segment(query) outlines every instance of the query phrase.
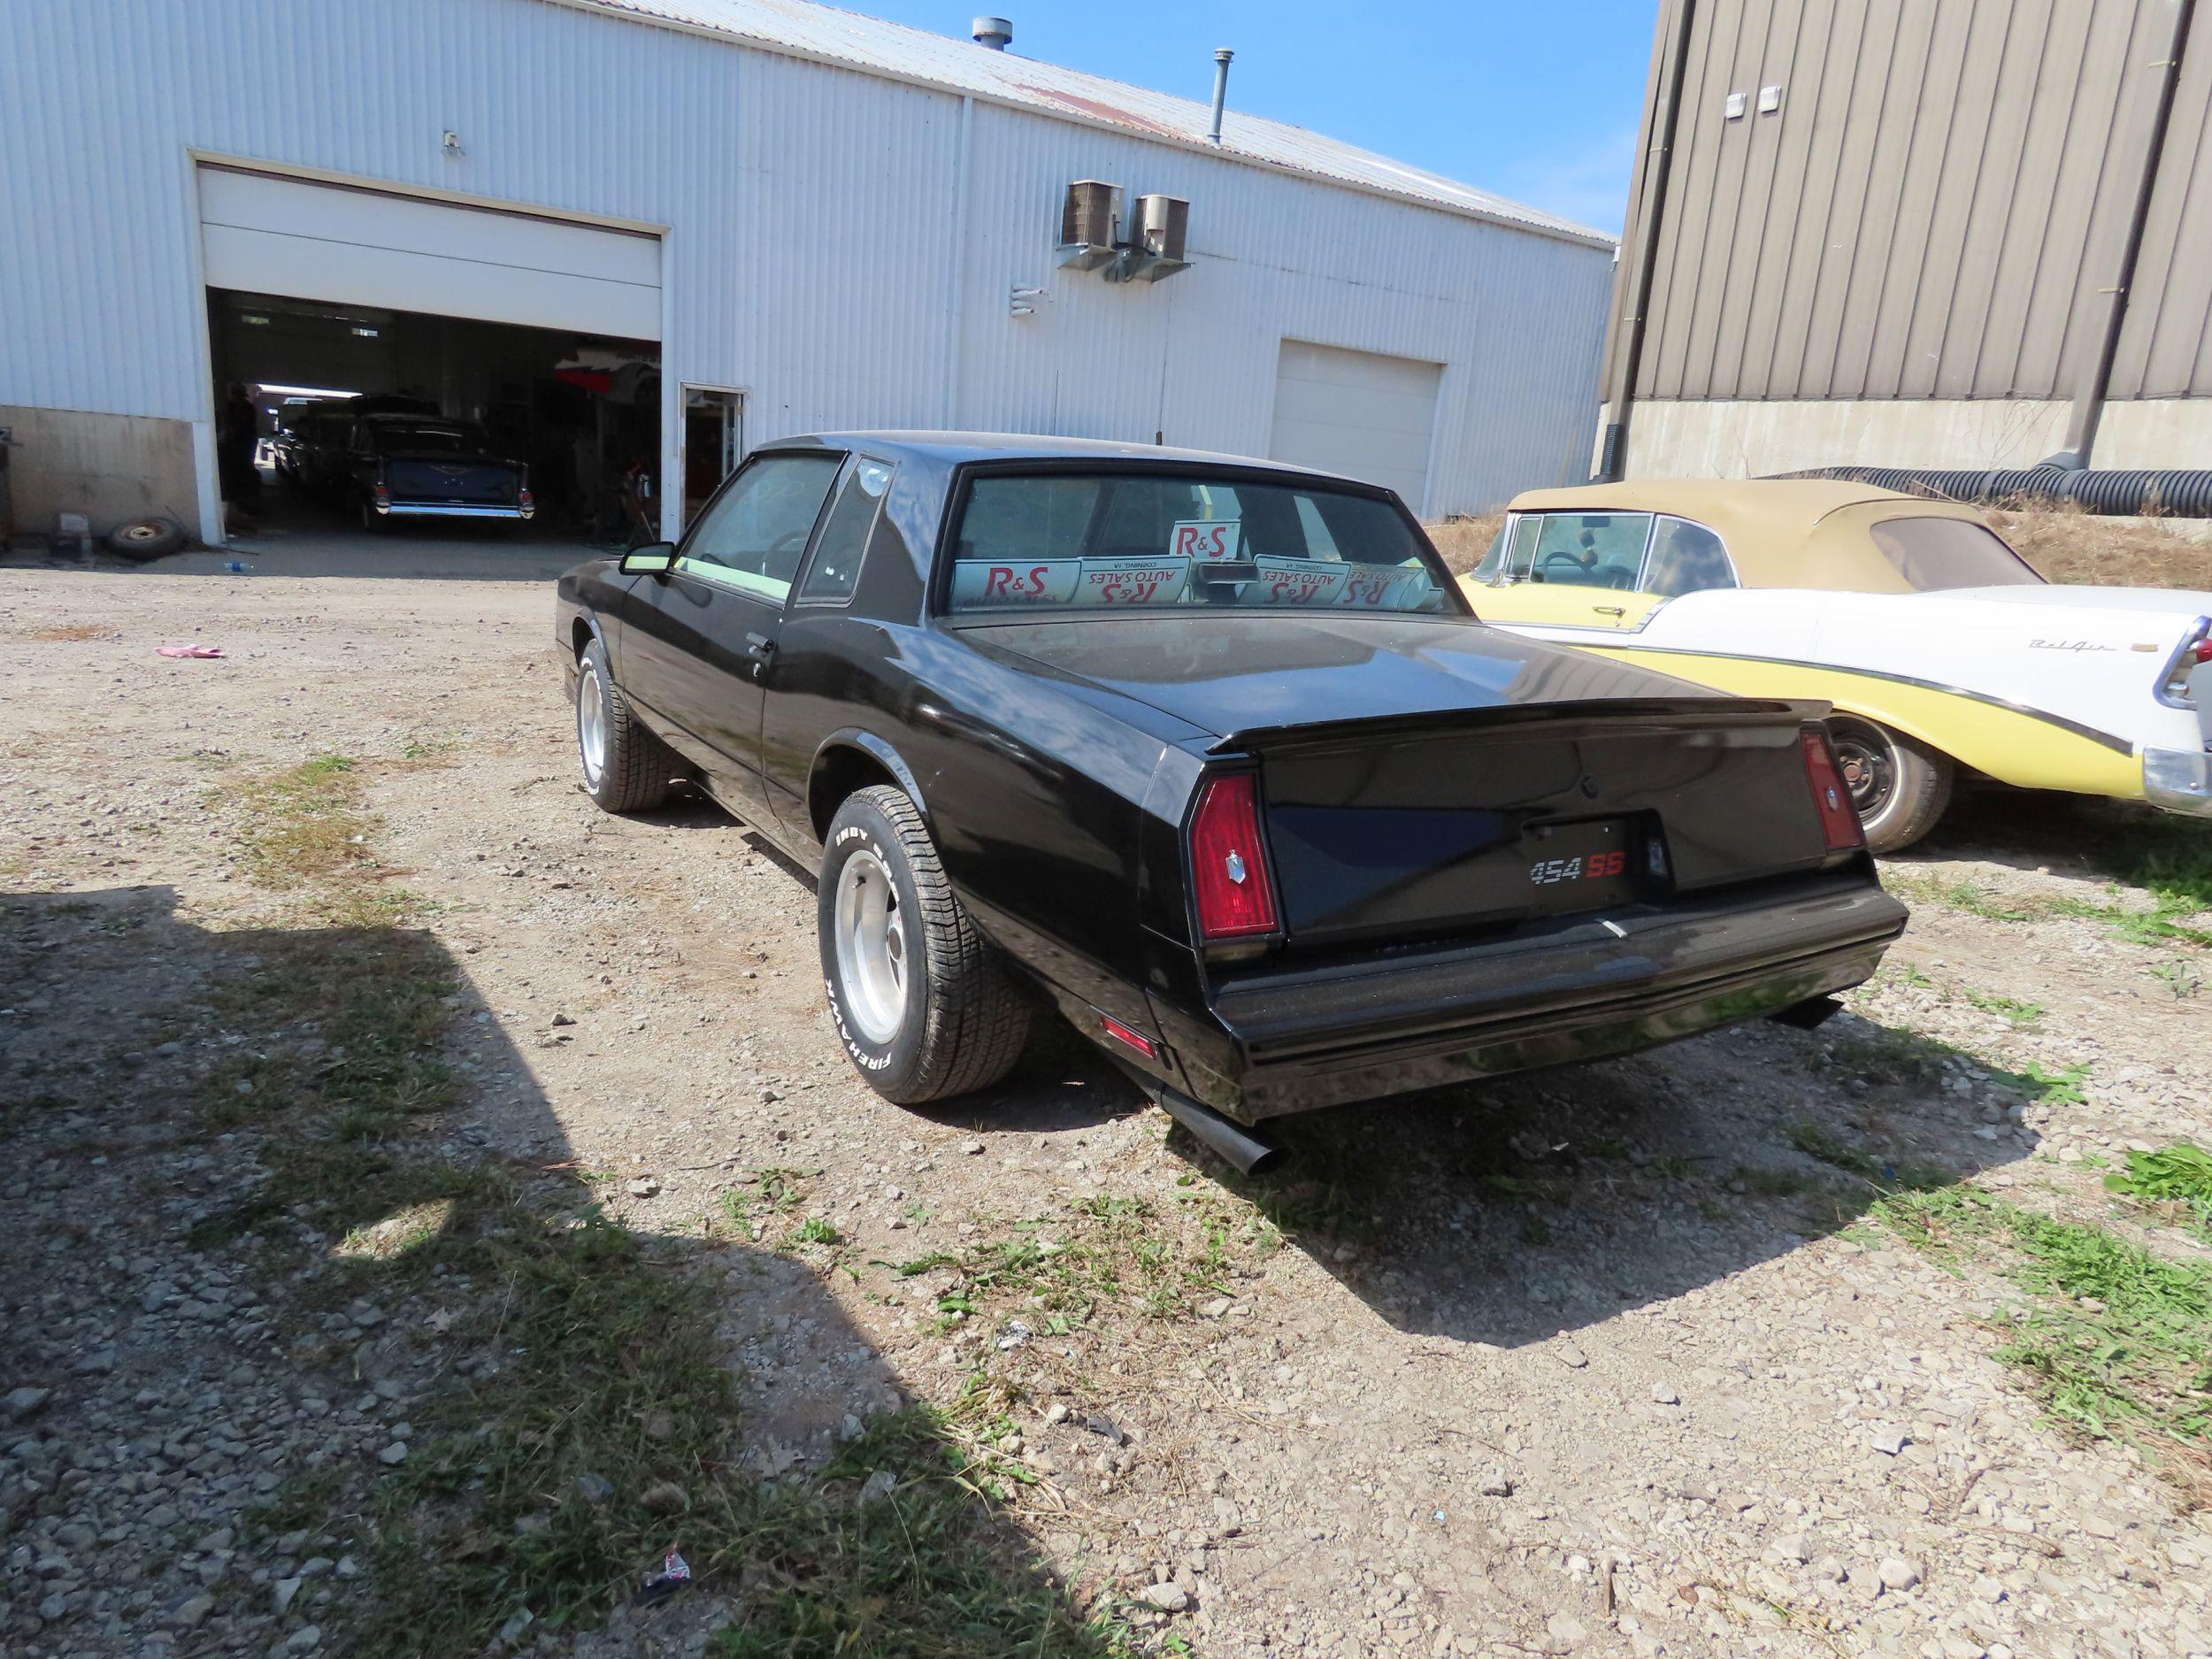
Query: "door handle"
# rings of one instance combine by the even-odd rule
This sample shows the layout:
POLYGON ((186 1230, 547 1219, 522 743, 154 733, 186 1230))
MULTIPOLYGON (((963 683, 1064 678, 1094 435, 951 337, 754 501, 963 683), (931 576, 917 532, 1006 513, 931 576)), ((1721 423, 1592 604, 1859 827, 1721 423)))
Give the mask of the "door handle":
POLYGON ((757 659, 764 660, 775 651, 775 641, 772 637, 757 633, 748 633, 745 637, 748 655, 757 659))
POLYGON ((1618 618, 1624 616, 1624 608, 1620 606, 1597 605, 1592 607, 1595 613, 1618 618))

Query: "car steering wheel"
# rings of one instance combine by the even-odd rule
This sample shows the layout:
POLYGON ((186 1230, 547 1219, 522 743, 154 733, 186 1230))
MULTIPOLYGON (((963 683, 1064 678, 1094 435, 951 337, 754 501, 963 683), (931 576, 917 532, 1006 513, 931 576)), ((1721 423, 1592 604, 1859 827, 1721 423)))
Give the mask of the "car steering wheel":
POLYGON ((1586 575, 1593 573, 1594 566, 1586 565, 1573 553, 1563 550, 1557 550, 1546 556, 1541 562, 1548 572, 1554 565, 1564 564, 1571 566, 1578 572, 1586 575))

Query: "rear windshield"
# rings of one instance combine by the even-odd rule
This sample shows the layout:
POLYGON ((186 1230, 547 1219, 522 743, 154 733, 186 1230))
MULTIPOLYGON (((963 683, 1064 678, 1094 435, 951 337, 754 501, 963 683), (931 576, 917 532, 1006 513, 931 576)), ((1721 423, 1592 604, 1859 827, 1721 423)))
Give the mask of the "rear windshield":
POLYGON ((1926 592, 1993 586, 2037 584, 2044 580, 1997 535, 1980 525, 1962 519, 1930 517, 1893 518, 1872 525, 1870 534, 1876 545, 1915 591, 1926 592))
POLYGON ((1452 611, 1442 573, 1402 514, 1388 502, 1310 486, 1219 481, 1188 475, 1045 473, 989 474, 973 480, 957 528, 949 605, 952 611, 1198 606, 1452 611))
POLYGON ((472 429, 448 425, 379 424, 369 429, 369 446, 378 450, 449 453, 473 453, 485 449, 484 434, 472 429))

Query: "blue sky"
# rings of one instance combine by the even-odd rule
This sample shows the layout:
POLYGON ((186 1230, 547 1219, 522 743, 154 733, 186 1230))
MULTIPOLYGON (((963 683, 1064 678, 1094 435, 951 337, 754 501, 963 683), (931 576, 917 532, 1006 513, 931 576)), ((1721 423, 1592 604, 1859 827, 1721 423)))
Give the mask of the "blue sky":
POLYGON ((1211 96, 1214 48, 1233 48, 1230 107, 1291 122, 1617 234, 1624 210, 1655 15, 1655 0, 1557 0, 1534 5, 1489 0, 1398 0, 1386 6, 1340 0, 1008 0, 993 6, 935 0, 839 0, 846 8, 964 38, 976 12, 992 10, 1013 19, 1014 52, 1204 100, 1211 96))

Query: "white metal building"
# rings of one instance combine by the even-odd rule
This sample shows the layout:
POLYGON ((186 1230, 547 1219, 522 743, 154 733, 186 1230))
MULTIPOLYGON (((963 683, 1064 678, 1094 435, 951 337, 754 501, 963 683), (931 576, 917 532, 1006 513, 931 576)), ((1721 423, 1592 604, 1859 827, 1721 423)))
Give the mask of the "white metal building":
MULTIPOLYGON (((16 523, 43 530, 59 508, 111 521, 150 510, 220 538, 215 426, 226 294, 257 296, 229 319, 265 324, 287 304, 478 321, 624 342, 657 354, 660 474, 685 476, 687 407, 720 411, 735 449, 806 429, 920 426, 1094 435, 1277 456, 1386 480, 1428 517, 1476 509, 1586 471, 1613 244, 1601 234, 1288 126, 1229 112, 1219 143, 1209 142, 1210 106, 795 0, 1 0, 0 426, 10 427, 16 523), (1163 280, 1112 282, 1056 261, 1064 195, 1079 179, 1188 201, 1188 267, 1163 280)), ((1211 63, 1162 66, 1204 89, 1211 63)))

